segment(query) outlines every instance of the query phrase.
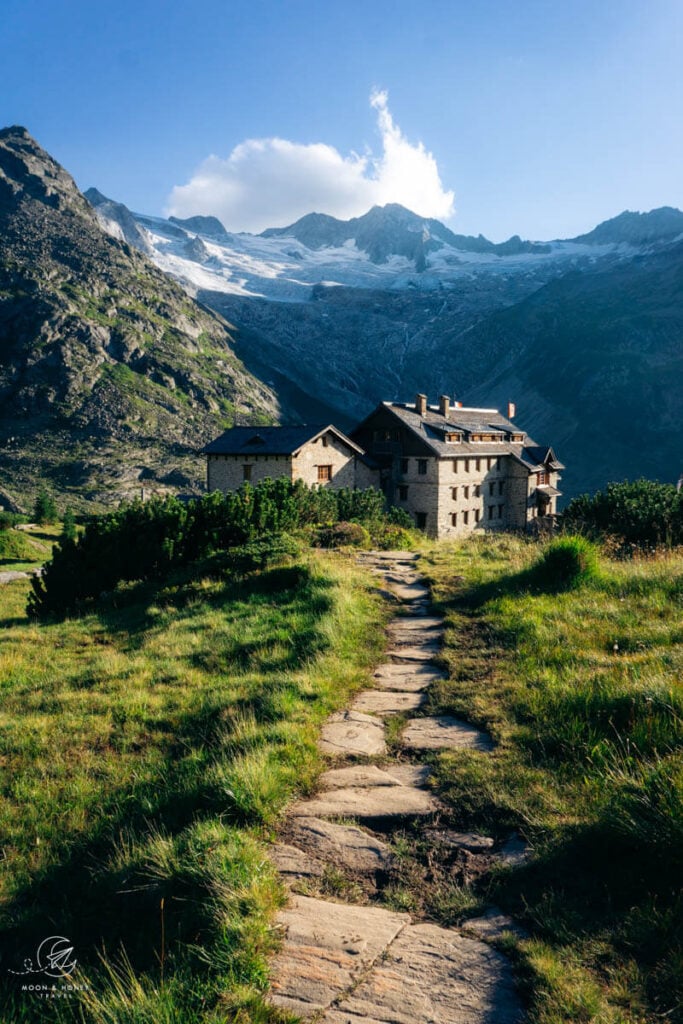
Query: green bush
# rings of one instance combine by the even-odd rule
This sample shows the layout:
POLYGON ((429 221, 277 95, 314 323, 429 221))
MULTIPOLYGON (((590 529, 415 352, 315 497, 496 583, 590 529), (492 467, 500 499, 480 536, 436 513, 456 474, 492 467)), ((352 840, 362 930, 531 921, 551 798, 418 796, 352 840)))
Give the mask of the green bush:
POLYGON ((598 577, 599 573, 599 562, 597 549, 593 543, 581 536, 568 536, 554 540, 546 547, 538 561, 532 569, 532 574, 536 583, 548 591, 559 591, 571 589, 598 577))
POLYGON ((414 534, 411 530, 390 522, 380 529, 375 538, 378 547, 383 550, 411 550, 415 545, 414 534))
POLYGON ((370 534, 364 526, 356 522, 341 522, 319 530, 316 539, 318 546, 329 548, 336 548, 348 546, 367 548, 371 546, 370 534))
POLYGON ((583 532, 594 537, 615 537, 624 553, 633 548, 644 548, 683 543, 683 492, 678 492, 673 484, 664 484, 654 481, 642 479, 633 482, 609 483, 604 491, 599 491, 592 497, 586 494, 572 500, 562 516, 562 523, 567 530, 583 532))
MULTIPOLYGON (((248 545, 259 538, 314 526, 330 527, 343 517, 357 543, 369 546, 370 534, 359 522, 348 523, 348 516, 365 520, 373 527, 384 522, 383 495, 378 491, 327 490, 284 479, 268 479, 253 487, 246 482, 237 492, 216 492, 186 504, 172 498, 122 504, 116 511, 92 520, 78 537, 63 533, 42 576, 32 581, 33 590, 28 603, 28 615, 39 618, 76 612, 103 592, 113 591, 119 582, 141 580, 162 576, 171 566, 184 564, 223 551, 248 545)), ((256 567, 260 556, 254 552, 239 558, 254 558, 256 567)))

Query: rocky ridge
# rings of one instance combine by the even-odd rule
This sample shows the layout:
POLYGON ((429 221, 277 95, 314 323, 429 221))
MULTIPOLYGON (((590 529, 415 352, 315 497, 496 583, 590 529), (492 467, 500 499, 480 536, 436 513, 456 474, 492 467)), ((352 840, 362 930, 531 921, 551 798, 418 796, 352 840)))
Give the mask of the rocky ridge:
POLYGON ((227 323, 216 313, 200 306, 124 238, 141 248, 144 237, 136 223, 103 196, 100 216, 126 224, 118 239, 103 230, 92 207, 78 190, 70 175, 35 142, 24 128, 14 127, 0 131, 0 484, 11 500, 30 502, 40 484, 95 504, 138 494, 141 484, 159 491, 197 488, 203 485, 203 467, 196 450, 219 431, 235 422, 272 422, 281 413, 275 394, 246 370, 234 353, 227 323))

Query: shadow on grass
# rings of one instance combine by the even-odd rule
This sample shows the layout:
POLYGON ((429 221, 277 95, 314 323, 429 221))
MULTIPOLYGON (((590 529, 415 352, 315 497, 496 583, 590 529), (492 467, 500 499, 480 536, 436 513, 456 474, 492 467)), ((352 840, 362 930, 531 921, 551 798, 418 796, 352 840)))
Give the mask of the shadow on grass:
MULTIPOLYGON (((244 826, 259 823, 258 812, 241 809, 210 768, 223 749, 228 735, 230 759, 253 748, 253 737, 230 739, 231 716, 226 711, 248 711, 260 725, 285 717, 277 702, 278 694, 260 688, 251 698, 228 706, 207 686, 197 707, 181 717, 155 721, 164 732, 163 761, 153 778, 114 790, 108 800, 85 810, 95 818, 87 836, 66 836, 61 862, 38 875, 4 906, 0 945, 0 998, 15 999, 17 978, 8 969, 19 970, 25 958, 34 957, 38 944, 49 935, 65 935, 75 947, 79 964, 86 969, 96 967, 101 949, 112 955, 124 947, 136 972, 146 971, 158 977, 160 941, 160 901, 164 899, 166 946, 169 965, 179 944, 200 944, 210 925, 207 915, 208 893, 192 877, 152 880, 143 872, 105 865, 119 837, 142 844, 156 830, 173 838, 198 819, 217 818, 226 825, 244 826)), ((289 613, 306 613, 306 629, 279 666, 291 670, 312 657, 320 645, 314 626, 331 607, 330 582, 312 576, 306 567, 294 566, 269 570, 241 581, 227 580, 213 592, 201 592, 203 607, 227 608, 237 602, 273 605, 284 623, 289 613)), ((159 601, 169 609, 185 608, 184 618, 195 613, 190 602, 198 597, 189 572, 158 585, 144 584, 126 590, 124 606, 101 608, 97 619, 128 646, 142 645, 146 631, 159 625, 150 608, 159 601)), ((258 644, 246 641, 223 653, 223 671, 246 665, 258 644)), ((266 635, 261 642, 266 651, 271 643, 266 635)), ((268 741, 265 733, 256 745, 268 741)))

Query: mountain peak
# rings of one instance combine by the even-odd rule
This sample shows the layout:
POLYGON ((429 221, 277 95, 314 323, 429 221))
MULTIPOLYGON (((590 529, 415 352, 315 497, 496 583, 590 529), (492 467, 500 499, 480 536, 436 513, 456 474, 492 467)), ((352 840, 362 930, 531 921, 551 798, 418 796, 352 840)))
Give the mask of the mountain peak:
POLYGON ((683 233, 683 212, 673 207, 665 206, 646 212, 624 211, 620 214, 601 223, 589 233, 576 237, 570 241, 592 244, 626 243, 636 246, 672 240, 683 233))

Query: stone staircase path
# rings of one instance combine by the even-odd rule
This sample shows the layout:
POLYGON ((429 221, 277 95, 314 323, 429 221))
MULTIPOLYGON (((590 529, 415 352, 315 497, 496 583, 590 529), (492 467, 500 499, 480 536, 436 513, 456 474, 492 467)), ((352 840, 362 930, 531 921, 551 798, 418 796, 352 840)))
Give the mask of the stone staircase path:
MULTIPOLYGON (((429 591, 416 571, 417 556, 407 552, 363 552, 358 560, 377 575, 382 593, 395 604, 396 614, 387 628, 386 662, 374 672, 375 687, 356 696, 349 710, 330 716, 322 731, 320 747, 332 764, 320 779, 320 792, 290 807, 281 838, 271 849, 271 857, 288 884, 318 887, 332 870, 358 880, 362 892, 377 900, 397 864, 390 840, 393 831, 419 821, 423 836, 434 836, 435 849, 454 847, 468 855, 490 854, 493 839, 441 828, 438 822, 442 806, 429 787, 430 767, 388 757, 384 722, 392 716, 410 714, 398 742, 410 757, 423 750, 460 749, 491 750, 494 744, 486 733, 454 717, 421 715, 428 702, 428 687, 445 676, 435 663, 443 640, 443 622, 429 607, 429 591)), ((444 928, 377 905, 328 899, 292 892, 287 907, 277 916, 284 944, 271 965, 270 1003, 315 1024, 517 1024, 523 1017, 508 961, 488 943, 515 924, 495 908, 460 928, 444 928)), ((510 859, 518 855, 515 837, 508 842, 510 859)))

